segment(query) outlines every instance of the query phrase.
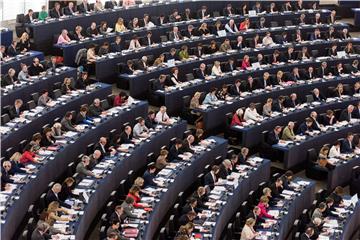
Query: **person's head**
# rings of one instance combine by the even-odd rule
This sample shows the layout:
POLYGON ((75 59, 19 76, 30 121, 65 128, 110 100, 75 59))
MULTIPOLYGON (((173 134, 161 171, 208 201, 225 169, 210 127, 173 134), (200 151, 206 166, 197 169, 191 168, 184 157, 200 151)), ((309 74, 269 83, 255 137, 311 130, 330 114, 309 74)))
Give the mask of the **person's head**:
POLYGON ((57 183, 55 183, 52 188, 52 190, 54 193, 58 193, 61 192, 61 187, 62 189, 61 184, 57 183))
POLYGON ((297 99, 297 94, 296 93, 292 93, 290 96, 290 98, 293 102, 294 101, 297 99))
POLYGON ((325 201, 327 206, 329 207, 333 206, 334 202, 334 199, 330 197, 328 197, 328 199, 327 197, 325 201))
POLYGON ((243 116, 243 112, 244 113, 242 108, 240 108, 236 110, 236 115, 241 118, 243 116))
POLYGON ((334 142, 333 146, 334 146, 338 149, 340 149, 341 145, 341 142, 338 140, 334 142))
POLYGON ((177 149, 181 148, 183 143, 181 139, 177 138, 175 141, 175 145, 177 149))
POLYGON ((50 227, 50 225, 48 223, 44 222, 40 223, 39 223, 36 228, 36 232, 37 231, 41 234, 39 235, 44 235, 48 230, 50 227))
POLYGON ((252 76, 248 76, 247 79, 247 80, 249 83, 253 83, 253 81, 254 81, 252 76))
POLYGON ((123 207, 121 205, 117 205, 115 208, 115 212, 119 215, 122 215, 123 213, 123 207))
MULTIPOLYGON (((267 205, 269 201, 268 197, 264 195, 260 197, 260 203, 266 204, 267 205)), ((270 192, 271 194, 271 189, 270 192)))
POLYGON ((64 180, 64 184, 69 187, 71 187, 75 182, 74 178, 70 177, 68 177, 64 180))
POLYGON ((84 155, 81 160, 84 166, 88 166, 90 162, 90 158, 88 156, 84 155))
POLYGON ((283 96, 279 96, 278 98, 278 102, 281 103, 283 103, 285 101, 285 97, 283 96))
POLYGON ((171 48, 170 50, 170 54, 173 55, 177 54, 176 53, 176 49, 175 48, 171 48))
POLYGON ((160 83, 164 83, 166 79, 166 75, 162 74, 159 76, 159 79, 160 83))
POLYGON ((334 193, 337 195, 343 195, 344 194, 344 190, 343 187, 339 186, 338 186, 334 189, 334 193))
POLYGON ((325 202, 321 202, 318 207, 318 209, 321 211, 319 212, 324 212, 326 209, 326 203, 325 202))
POLYGON ((349 105, 347 108, 348 113, 352 113, 354 109, 354 105, 349 105))
POLYGON ((194 209, 197 205, 197 200, 194 198, 190 198, 188 201, 189 205, 193 207, 194 209))
POLYGON ((194 99, 198 99, 196 100, 200 99, 201 95, 201 92, 195 92, 194 97, 194 99))
POLYGON ((194 220, 195 219, 197 214, 193 211, 189 211, 187 214, 188 217, 190 221, 194 220))
POLYGON ((96 29, 96 22, 92 22, 90 26, 90 27, 92 30, 96 29))
POLYGON ((167 108, 165 107, 167 106, 161 106, 159 111, 162 113, 166 113, 167 108))
POLYGON ((321 218, 316 217, 316 218, 313 219, 313 222, 315 226, 320 226, 322 222, 321 218))
POLYGON ((42 137, 40 133, 35 133, 32 138, 32 142, 36 142, 34 143, 39 144, 42 139, 42 137))
POLYGON ((257 216, 259 216, 261 212, 261 209, 257 206, 256 205, 253 209, 253 213, 257 216))
POLYGON ((149 173, 155 173, 157 169, 155 165, 156 164, 150 164, 149 163, 148 168, 149 173))
POLYGON ((318 118, 317 117, 317 112, 316 111, 312 111, 310 114, 310 117, 314 119, 318 118))
POLYGON ((198 186, 197 193, 199 196, 203 196, 206 192, 206 191, 205 187, 200 186, 199 188, 198 186))
POLYGON ((58 10, 59 12, 60 8, 60 3, 56 2, 54 6, 56 10, 58 10))
POLYGON ((106 145, 107 143, 107 138, 105 137, 100 137, 99 142, 101 145, 106 145))
POLYGON ((245 147, 242 147, 241 149, 241 153, 243 156, 247 156, 249 152, 249 149, 245 147))
POLYGON ((173 32, 176 33, 177 33, 179 29, 177 28, 179 27, 174 26, 173 28, 173 32))
POLYGON ((65 37, 66 36, 68 35, 68 31, 65 29, 63 29, 61 33, 61 35, 65 37))
POLYGON ((221 63, 219 62, 221 61, 215 61, 214 64, 214 66, 220 68, 221 63))
POLYGON ((14 106, 19 109, 23 104, 23 101, 20 99, 16 99, 14 103, 14 106))
POLYGON ((10 161, 4 161, 2 165, 2 166, 6 172, 10 171, 10 170, 12 166, 10 161))
POLYGON ((272 192, 270 188, 267 187, 263 189, 263 196, 270 197, 271 197, 271 192, 272 192))
POLYGON ((48 137, 52 136, 52 131, 50 127, 46 127, 43 131, 44 136, 48 137))
POLYGON ((226 167, 224 168, 231 170, 232 169, 232 165, 230 160, 226 159, 224 160, 223 160, 222 164, 226 167))
POLYGON ((171 70, 171 73, 177 75, 179 73, 179 69, 177 67, 173 67, 171 70))
POLYGON ((313 236, 314 232, 314 229, 311 227, 307 227, 305 233, 306 235, 310 237, 313 236))
POLYGON ((140 190, 139 186, 134 185, 130 188, 129 193, 136 196, 139 196, 140 190))
POLYGON ((40 61, 36 56, 33 60, 33 64, 36 66, 38 66, 40 63, 40 61))
POLYGON ((287 170, 289 171, 286 171, 284 175, 288 181, 291 181, 293 177, 293 172, 291 170, 287 170))
POLYGON ((214 173, 212 174, 216 174, 214 175, 218 174, 219 170, 220 170, 219 166, 215 165, 211 167, 213 168, 210 170, 214 173))
POLYGON ((201 71, 205 71, 206 67, 207 66, 203 63, 201 63, 199 67, 199 68, 201 71))
POLYGON ((217 88, 213 87, 210 89, 210 94, 215 95, 217 91, 217 88))
POLYGON ((245 223, 246 225, 250 227, 254 227, 255 223, 256 223, 255 219, 251 218, 248 218, 245 223))
POLYGON ((275 185, 278 187, 282 186, 283 182, 281 178, 277 178, 275 182, 275 185))
POLYGON ((307 127, 311 127, 313 123, 313 120, 310 118, 306 118, 305 121, 305 123, 307 127))
POLYGON ((271 105, 273 103, 273 99, 272 98, 268 98, 266 102, 267 105, 271 105))
POLYGON ((282 127, 280 126, 276 126, 274 129, 274 130, 276 134, 280 134, 282 129, 282 127))
POLYGON ((119 229, 120 225, 120 223, 119 219, 114 218, 111 222, 111 228, 115 229, 119 229))
POLYGON ((107 235, 107 240, 119 240, 120 239, 119 235, 115 232, 109 232, 107 235))
POLYGON ((65 114, 65 118, 68 120, 71 120, 73 116, 72 113, 73 112, 68 112, 65 114))
POLYGON ((294 124, 295 126, 294 122, 290 121, 287 126, 288 126, 289 129, 292 130, 294 129, 294 124))

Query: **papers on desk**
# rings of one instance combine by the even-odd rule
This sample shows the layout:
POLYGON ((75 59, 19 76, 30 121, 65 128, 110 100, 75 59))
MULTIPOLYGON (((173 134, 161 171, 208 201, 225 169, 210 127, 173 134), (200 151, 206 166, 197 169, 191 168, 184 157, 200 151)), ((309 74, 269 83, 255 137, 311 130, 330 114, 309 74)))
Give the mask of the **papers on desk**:
POLYGON ((323 227, 333 228, 337 228, 339 225, 338 226, 338 221, 336 219, 333 219, 329 220, 323 224, 323 227))
POLYGON ((77 185, 85 187, 89 187, 93 184, 94 184, 95 181, 91 179, 84 179, 77 185))
POLYGON ((268 213, 269 214, 275 217, 278 217, 280 213, 280 211, 278 210, 269 210, 268 213))
POLYGON ((294 142, 292 141, 286 141, 282 140, 278 142, 278 145, 281 146, 285 147, 286 146, 294 142))
POLYGON ((0 133, 3 134, 7 133, 11 131, 11 128, 10 127, 0 126, 0 133))
POLYGON ((71 138, 77 135, 77 132, 69 131, 65 133, 64 136, 65 137, 71 138))

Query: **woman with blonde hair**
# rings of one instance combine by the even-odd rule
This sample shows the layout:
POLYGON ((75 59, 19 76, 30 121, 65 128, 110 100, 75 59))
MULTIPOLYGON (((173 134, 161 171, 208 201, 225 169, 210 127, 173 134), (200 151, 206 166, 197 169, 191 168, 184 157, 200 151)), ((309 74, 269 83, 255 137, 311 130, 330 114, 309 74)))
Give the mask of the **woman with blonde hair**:
POLYGON ((153 64, 153 66, 161 66, 165 64, 164 61, 165 63, 165 56, 164 54, 160 54, 158 58, 156 58, 153 64))
POLYGON ((137 177, 134 182, 134 185, 139 186, 137 187, 142 188, 144 184, 144 179, 141 177, 137 177))
POLYGON ((19 39, 19 43, 18 41, 17 46, 19 50, 19 51, 23 53, 29 50, 30 50, 30 43, 29 36, 27 32, 24 32, 19 39))
POLYGON ((125 25, 124 22, 123 18, 118 18, 118 19, 115 25, 115 32, 120 32, 118 33, 124 32, 128 30, 125 25))
POLYGON ((241 237, 240 240, 251 240, 258 236, 258 234, 254 229, 255 224, 256 222, 254 218, 251 218, 247 219, 241 233, 241 237))
POLYGON ((63 133, 65 132, 63 132, 61 123, 55 122, 57 123, 54 123, 51 129, 52 129, 53 137, 54 135, 55 139, 59 139, 63 138, 63 133))
MULTIPOLYGON (((260 209, 259 219, 260 218, 264 218, 262 217, 271 218, 273 219, 275 217, 271 215, 267 212, 267 208, 269 207, 269 200, 268 196, 264 195, 260 198, 260 201, 258 205, 257 205, 260 209)), ((266 187, 264 190, 267 189, 266 187)), ((271 189, 270 192, 271 194, 271 189)))
POLYGON ((64 81, 61 87, 61 90, 62 94, 69 94, 74 90, 75 90, 72 85, 72 81, 71 78, 66 77, 65 79, 64 77, 64 81))
POLYGON ((198 109, 200 107, 200 103, 199 100, 201 96, 201 92, 195 92, 195 93, 190 102, 190 109, 198 109))
POLYGON ((266 102, 263 106, 263 116, 271 117, 272 113, 272 105, 273 101, 272 98, 268 98, 266 102))
POLYGON ((163 148, 160 152, 160 153, 156 161, 155 165, 158 170, 161 170, 166 167, 169 163, 167 161, 168 151, 164 149, 163 148))
POLYGON ((215 61, 213 66, 212 69, 211 75, 216 76, 222 76, 224 75, 221 69, 221 65, 220 61, 215 61))
POLYGON ((73 220, 69 217, 67 217, 59 216, 59 212, 66 213, 64 214, 69 214, 69 210, 64 208, 60 207, 59 202, 55 201, 54 201, 49 204, 47 210, 45 211, 49 214, 47 219, 47 223, 52 226, 56 221, 69 221, 73 220))
POLYGON ((205 23, 202 23, 198 30, 199 33, 203 36, 211 35, 210 34, 210 32, 207 26, 207 23, 203 22, 205 23))

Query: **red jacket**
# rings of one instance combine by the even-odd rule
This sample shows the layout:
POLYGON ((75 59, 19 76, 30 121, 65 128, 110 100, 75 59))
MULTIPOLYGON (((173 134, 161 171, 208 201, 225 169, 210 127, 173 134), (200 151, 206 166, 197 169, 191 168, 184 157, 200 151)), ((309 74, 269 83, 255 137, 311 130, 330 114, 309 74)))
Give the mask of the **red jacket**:
POLYGON ((242 126, 242 122, 245 122, 245 120, 239 118, 239 116, 235 113, 232 118, 231 125, 231 126, 235 126, 238 125, 242 126))
POLYGON ((248 61, 243 60, 242 62, 241 69, 246 70, 249 66, 250 68, 250 62, 248 61))
POLYGON ((115 96, 113 104, 113 106, 121 106, 123 103, 123 99, 119 96, 115 96))
POLYGON ((22 154, 22 157, 20 159, 20 163, 22 163, 35 162, 34 157, 37 155, 34 152, 26 151, 22 154))
POLYGON ((259 215, 259 218, 264 218, 262 217, 270 218, 274 218, 272 215, 268 214, 267 209, 267 208, 264 203, 259 202, 261 203, 258 204, 258 208, 259 207, 261 211, 259 215))
POLYGON ((137 203, 141 201, 141 198, 129 193, 128 193, 127 197, 130 197, 134 199, 134 203, 133 206, 137 208, 141 208, 145 207, 143 206, 144 205, 137 203))

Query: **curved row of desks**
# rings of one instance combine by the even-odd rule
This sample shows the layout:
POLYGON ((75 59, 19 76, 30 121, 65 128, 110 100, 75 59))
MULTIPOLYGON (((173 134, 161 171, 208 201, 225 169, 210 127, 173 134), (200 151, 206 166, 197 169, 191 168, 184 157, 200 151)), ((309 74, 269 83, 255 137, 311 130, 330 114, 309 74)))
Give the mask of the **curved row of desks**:
POLYGON ((60 82, 62 83, 66 77, 73 78, 75 81, 77 78, 77 69, 70 67, 64 67, 62 68, 58 68, 56 73, 50 73, 52 74, 47 73, 43 76, 32 77, 31 80, 18 86, 16 85, 11 89, 5 92, 4 89, 6 88, 2 88, 1 102, 2 106, 13 105, 16 99, 21 99, 25 103, 31 100, 31 94, 42 91, 44 89, 51 91, 53 88, 54 83, 60 82))
POLYGON ((349 184, 351 180, 351 174, 353 167, 358 166, 360 165, 360 158, 359 154, 354 156, 350 159, 344 161, 340 161, 333 170, 329 171, 328 170, 327 185, 327 189, 328 191, 332 191, 335 187, 340 186, 344 186, 349 184))
POLYGON ((62 118, 68 111, 78 110, 82 104, 91 104, 95 98, 104 99, 110 94, 112 93, 112 86, 107 84, 102 83, 98 83, 97 88, 90 92, 86 92, 82 95, 74 97, 68 102, 65 104, 56 105, 55 107, 51 108, 45 108, 45 111, 41 113, 36 116, 28 123, 23 124, 19 123, 15 130, 6 134, 2 134, 1 139, 2 143, 1 146, 3 150, 5 150, 10 147, 15 146, 21 141, 25 139, 29 139, 32 135, 40 130, 42 126, 52 122, 58 117, 62 118))
MULTIPOLYGON (((130 40, 135 33, 138 37, 145 36, 148 31, 152 32, 153 41, 161 44, 161 40, 160 36, 165 35, 166 37, 175 25, 181 30, 186 29, 187 25, 192 24, 196 30, 204 22, 212 26, 219 19, 224 26, 229 21, 230 17, 218 17, 216 18, 201 20, 195 19, 190 21, 176 22, 150 28, 141 28, 137 30, 132 30, 120 33, 112 33, 98 37, 85 40, 70 44, 56 44, 53 46, 63 52, 64 64, 70 66, 74 66, 75 62, 74 62, 77 51, 82 48, 86 48, 90 43, 100 45, 107 41, 108 42, 114 42, 116 37, 117 36, 121 36, 123 44, 125 40, 130 40)), ((194 41, 185 41, 173 42, 170 44, 162 44, 162 46, 151 48, 147 48, 142 51, 133 52, 133 54, 125 55, 123 62, 126 62, 127 59, 135 58, 140 55, 145 54, 147 50, 152 51, 151 54, 158 55, 169 50, 171 47, 178 47, 184 44, 190 44, 189 47, 193 47, 200 43, 209 43, 209 41, 213 39, 218 41, 227 38, 234 39, 235 35, 231 34, 227 34, 226 36, 220 37, 207 37, 194 41)), ((280 26, 284 24, 284 20, 290 20, 298 17, 300 13, 279 13, 277 14, 267 14, 250 17, 250 21, 258 20, 260 17, 264 17, 267 21, 276 20, 280 26)), ((277 32, 280 30, 287 30, 291 28, 283 27, 285 28, 271 28, 270 30, 277 32)), ((239 20, 243 20, 244 17, 236 16, 231 18, 238 22, 239 20)), ((312 16, 316 13, 304 12, 308 18, 312 16)), ((270 29, 263 29, 255 32, 259 33, 264 33, 270 29)), ((328 13, 325 9, 321 13, 328 13)), ((250 36, 244 32, 244 36, 250 36)))
MULTIPOLYGON (((123 110, 119 110, 119 113, 111 117, 106 118, 99 125, 92 129, 83 133, 78 134, 76 139, 69 141, 65 146, 61 148, 55 153, 44 160, 44 164, 37 166, 38 170, 29 180, 26 184, 23 185, 20 192, 16 192, 11 195, 6 204, 6 212, 2 214, 2 229, 6 229, 6 231, 2 231, 1 239, 11 239, 27 211, 29 206, 34 203, 47 188, 49 183, 56 180, 66 169, 68 164, 74 161, 84 150, 88 144, 96 142, 99 138, 113 129, 120 129, 125 122, 134 123, 134 116, 140 116, 145 117, 148 109, 148 105, 145 101, 139 103, 123 110)), ((94 210, 97 209, 98 205, 94 210)))
MULTIPOLYGON (((116 189, 119 185, 120 181, 127 177, 128 172, 132 170, 136 171, 142 166, 146 165, 146 155, 152 152, 158 153, 160 149, 159 147, 168 144, 173 137, 181 137, 186 129, 187 125, 185 121, 180 121, 171 126, 164 127, 157 133, 141 143, 132 150, 129 154, 123 155, 117 161, 115 166, 108 174, 105 178, 97 181, 96 185, 85 190, 88 191, 92 191, 88 202, 85 206, 83 215, 78 218, 76 222, 72 223, 72 229, 76 239, 85 239, 87 231, 88 231, 91 224, 100 209, 99 206, 104 206, 109 197, 110 193, 116 189)), ((144 238, 148 240, 152 238, 144 238)))
MULTIPOLYGON (((242 140, 242 145, 250 148, 257 146, 261 141, 259 137, 263 131, 270 130, 274 129, 275 126, 287 126, 289 121, 297 122, 298 127, 309 115, 313 111, 317 111, 318 115, 326 112, 327 110, 344 109, 351 104, 356 105, 360 100, 360 98, 351 98, 347 99, 344 99, 332 102, 322 102, 319 104, 308 103, 300 109, 296 109, 290 112, 280 114, 280 115, 269 118, 263 121, 258 124, 247 126, 234 126, 230 128, 237 133, 238 138, 242 140)), ((234 108, 232 112, 236 109, 234 108)))
POLYGON ((21 68, 20 64, 23 63, 29 66, 33 62, 33 58, 37 57, 41 61, 45 60, 44 59, 44 55, 42 52, 36 51, 30 51, 24 54, 22 54, 18 55, 12 59, 5 62, 1 62, 1 74, 7 74, 9 69, 12 68, 18 73, 21 69, 21 68))
POLYGON ((272 146, 272 148, 280 152, 281 156, 280 158, 284 165, 284 168, 288 169, 305 162, 307 157, 303 150, 314 148, 318 150, 325 144, 332 143, 341 138, 345 137, 348 132, 359 133, 360 131, 360 126, 359 121, 355 123, 349 123, 345 126, 340 127, 336 128, 330 128, 326 131, 312 137, 307 136, 305 140, 295 144, 289 144, 285 146, 278 144, 272 146))
POLYGON ((162 192, 160 196, 160 201, 155 203, 153 210, 150 214, 149 219, 149 223, 145 225, 144 231, 142 234, 141 239, 154 239, 155 237, 161 222, 163 220, 167 213, 174 204, 175 203, 179 193, 186 190, 188 188, 196 181, 198 175, 202 173, 205 166, 209 164, 213 164, 218 156, 225 157, 227 149, 227 140, 217 137, 211 137, 207 139, 212 139, 216 141, 216 143, 209 146, 205 151, 201 152, 197 155, 194 155, 190 160, 191 164, 178 173, 175 178, 173 182, 168 185, 166 192, 162 192))
POLYGON ((222 233, 230 220, 237 210, 241 205, 247 198, 250 192, 256 190, 259 186, 260 183, 268 181, 270 177, 270 172, 271 162, 265 159, 262 162, 255 166, 255 168, 250 170, 246 177, 242 179, 232 193, 229 198, 226 199, 226 203, 221 209, 219 213, 216 218, 216 223, 212 231, 212 239, 220 239, 222 233))
MULTIPOLYGON (((175 65, 179 70, 179 79, 185 81, 185 74, 194 72, 191 70, 199 67, 201 63, 210 64, 212 65, 215 61, 226 62, 229 58, 242 59, 244 55, 255 56, 261 51, 262 54, 272 54, 276 50, 284 50, 293 44, 289 44, 285 46, 277 46, 260 49, 261 48, 255 50, 251 49, 238 51, 239 50, 234 50, 227 53, 218 52, 218 53, 202 57, 195 60, 191 60, 179 63, 175 65)), ((149 79, 157 79, 162 74, 170 74, 171 67, 160 67, 153 71, 140 73, 136 75, 120 74, 118 81, 117 79, 119 85, 126 85, 128 82, 130 95, 134 97, 145 96, 144 94, 148 93, 149 89, 149 79)), ((302 46, 308 47, 310 52, 311 49, 324 49, 331 46, 332 42, 324 41, 309 42, 302 44, 295 44, 295 50, 300 50, 302 46)), ((281 70, 287 71, 291 70, 290 67, 300 66, 297 67, 305 67, 313 64, 315 68, 321 65, 318 61, 315 65, 311 60, 300 64, 298 63, 276 66, 272 66, 273 69, 281 68, 281 70)), ((255 76, 261 71, 247 70, 239 73, 246 78, 249 74, 253 74, 256 72, 255 76)), ((117 68, 115 64, 110 64, 106 67, 114 69, 107 69, 102 67, 98 70, 105 72, 105 69, 109 73, 117 68)), ((347 41, 334 41, 334 43, 338 42, 339 47, 346 45, 347 41)), ((354 39, 354 44, 358 43, 358 39, 354 39)), ((325 50, 322 56, 328 56, 325 50)), ((97 71, 96 77, 101 79, 97 71)), ((95 66, 98 67, 98 61, 95 66)), ((103 62, 107 62, 106 58, 103 62)), ((264 70, 270 70, 269 68, 264 70)))

